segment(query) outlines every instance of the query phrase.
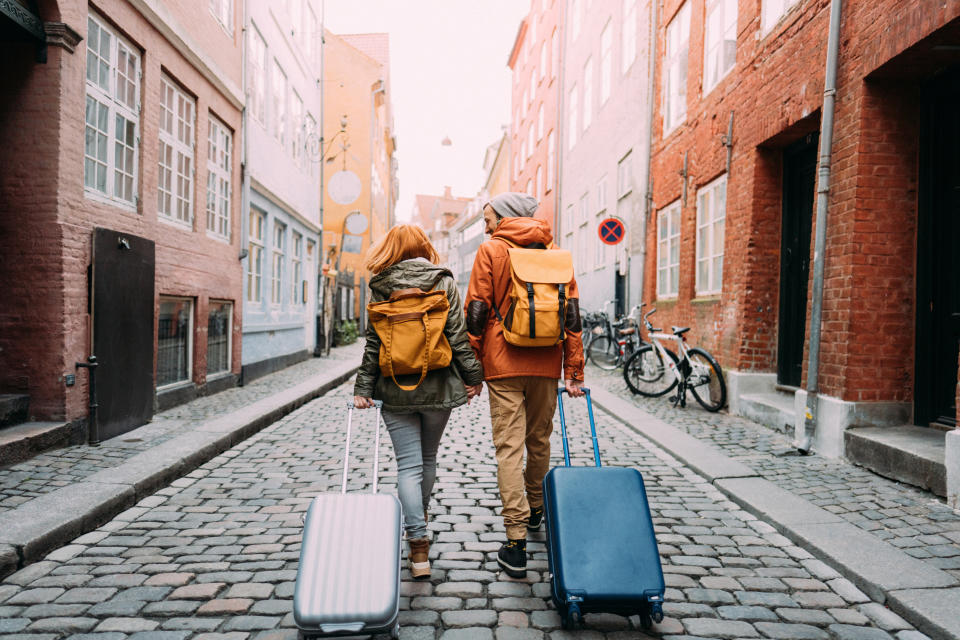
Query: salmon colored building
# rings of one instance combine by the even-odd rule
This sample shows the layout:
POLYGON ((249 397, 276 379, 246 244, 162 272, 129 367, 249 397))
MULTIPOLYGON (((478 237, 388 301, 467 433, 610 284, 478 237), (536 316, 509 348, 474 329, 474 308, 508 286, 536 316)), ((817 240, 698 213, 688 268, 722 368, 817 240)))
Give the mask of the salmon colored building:
POLYGON ((0 311, 0 391, 22 397, 27 404, 18 419, 50 421, 64 438, 85 436, 88 430, 89 374, 75 365, 96 356, 100 439, 115 435, 149 421, 155 410, 235 384, 240 365, 241 280, 239 195, 242 92, 241 9, 231 0, 204 3, 103 0, 92 6, 81 0, 42 0, 22 4, 17 24, 4 9, 0 88, 0 284, 5 296, 0 311))
POLYGON ((508 65, 512 72, 512 88, 510 138, 510 190, 525 192, 537 198, 541 203, 535 217, 547 220, 555 230, 558 206, 559 180, 558 164, 560 137, 558 116, 561 80, 561 18, 564 2, 553 0, 532 0, 529 14, 521 23, 508 59, 508 65))

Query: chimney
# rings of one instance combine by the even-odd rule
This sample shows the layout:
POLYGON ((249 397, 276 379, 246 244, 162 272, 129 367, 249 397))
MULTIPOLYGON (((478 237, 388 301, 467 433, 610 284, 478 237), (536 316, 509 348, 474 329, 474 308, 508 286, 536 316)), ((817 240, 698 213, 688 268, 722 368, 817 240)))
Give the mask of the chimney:
POLYGON ((452 190, 453 189, 449 186, 445 186, 444 189, 444 193, 443 197, 446 199, 453 199, 452 190))

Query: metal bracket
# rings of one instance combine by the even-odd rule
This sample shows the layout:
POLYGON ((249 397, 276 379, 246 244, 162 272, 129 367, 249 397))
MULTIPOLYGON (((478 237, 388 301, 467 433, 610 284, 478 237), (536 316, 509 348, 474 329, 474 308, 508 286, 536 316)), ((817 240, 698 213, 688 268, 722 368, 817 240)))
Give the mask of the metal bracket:
POLYGON ((726 149, 726 171, 729 175, 732 157, 732 148, 734 113, 731 109, 728 125, 727 133, 721 137, 721 143, 726 149))
POLYGON ((682 169, 678 173, 683 178, 682 187, 682 202, 684 208, 687 204, 687 189, 688 167, 688 152, 684 150, 683 163, 682 169))

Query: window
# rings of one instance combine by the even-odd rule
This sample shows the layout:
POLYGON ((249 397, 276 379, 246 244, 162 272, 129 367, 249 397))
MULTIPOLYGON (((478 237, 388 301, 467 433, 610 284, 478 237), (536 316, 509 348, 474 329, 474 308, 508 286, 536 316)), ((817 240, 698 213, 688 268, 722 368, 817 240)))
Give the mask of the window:
POLYGON ((601 34, 600 43, 601 52, 600 69, 600 101, 603 105, 610 96, 611 85, 612 63, 612 46, 611 23, 608 21, 601 34))
POLYGON ((545 192, 543 182, 542 170, 542 166, 538 166, 536 171, 535 182, 535 191, 536 189, 535 198, 541 199, 545 192))
POLYGON ((621 73, 626 73, 630 68, 636 58, 637 42, 637 19, 636 0, 623 0, 623 27, 621 33, 621 73))
POLYGON ((85 121, 84 174, 85 190, 122 204, 135 205, 137 196, 137 164, 139 148, 139 102, 140 58, 131 45, 122 40, 92 12, 88 17, 85 121))
POLYGON ((679 258, 680 242, 680 200, 661 210, 658 217, 657 243, 657 295, 661 298, 675 297, 678 293, 679 258))
POLYGON ((195 101, 165 76, 161 76, 161 101, 159 135, 158 213, 162 217, 191 227, 193 219, 192 212, 194 168, 194 147, 195 101))
POLYGON ((573 150, 577 140, 578 98, 577 88, 575 84, 571 89, 569 94, 568 115, 569 120, 568 127, 568 149, 573 150))
POLYGON ((617 184, 617 195, 618 199, 623 197, 630 193, 633 187, 632 162, 632 151, 626 154, 618 163, 617 184))
POLYGON ((524 89, 522 96, 520 114, 521 121, 526 115, 528 102, 527 93, 527 89, 524 89))
POLYGON ((302 266, 302 253, 303 239, 301 234, 297 232, 292 232, 292 239, 291 276, 292 292, 291 299, 294 305, 301 305, 305 304, 305 299, 303 287, 302 266))
POLYGON ((535 143, 535 125, 531 122, 528 129, 527 152, 527 160, 534 154, 536 144, 535 143))
MULTIPOLYGON (((306 116, 304 131, 304 146, 303 150, 306 155, 307 149, 307 143, 311 138, 313 136, 319 136, 319 132, 317 128, 317 124, 315 118, 308 112, 306 116)), ((317 168, 318 162, 314 162, 305 155, 304 158, 304 164, 310 176, 315 176, 317 172, 317 168)))
MULTIPOLYGON (((563 221, 563 231, 571 235, 574 227, 574 204, 569 204, 565 211, 563 221)), ((568 249, 572 249, 572 243, 568 242, 567 247, 568 249)))
POLYGON ((798 0, 762 0, 762 29, 765 34, 776 25, 779 20, 798 0))
POLYGON ((211 12, 224 29, 232 35, 233 33, 233 0, 209 0, 209 7, 211 12))
POLYGON ((698 294, 714 294, 722 291, 722 276, 724 241, 726 184, 726 175, 724 175, 699 190, 697 198, 697 257, 696 290, 698 294))
POLYGON ((554 133, 552 129, 548 135, 548 149, 547 172, 547 184, 544 192, 549 191, 553 188, 556 157, 556 146, 554 133))
POLYGON ((231 175, 231 131, 211 114, 209 118, 208 140, 207 223, 207 232, 229 241, 230 235, 231 175))
POLYGON ((530 30, 529 45, 531 49, 535 46, 537 39, 537 22, 538 14, 532 10, 530 16, 530 30))
MULTIPOLYGON (((596 248, 594 258, 594 267, 598 268, 603 266, 607 263, 608 245, 600 241, 598 236, 595 240, 595 244, 596 248)), ((607 217, 605 211, 599 211, 595 217, 595 228, 599 229, 602 222, 607 217)))
POLYGON ((607 180, 606 176, 603 176, 598 183, 597 188, 597 210, 603 212, 607 207, 607 180))
POLYGON ((570 8, 571 28, 571 36, 574 41, 579 36, 581 21, 581 12, 580 5, 582 0, 571 0, 570 8))
POLYGON ((160 298, 158 322, 157 369, 157 389, 192 380, 192 301, 188 299, 160 298))
POLYGON ((547 62, 546 53, 546 41, 541 43, 539 59, 539 80, 544 80, 546 73, 547 62))
POLYGON ((579 201, 578 224, 583 224, 589 220, 589 193, 585 192, 581 197, 579 201))
POLYGON ((582 274, 586 272, 591 264, 590 255, 591 236, 589 226, 589 222, 585 222, 579 226, 577 233, 577 250, 575 258, 576 268, 577 272, 582 274))
POLYGON ((534 196, 532 182, 529 178, 526 184, 525 191, 524 191, 527 195, 534 196))
POLYGON ((283 148, 286 148, 287 141, 286 126, 286 101, 287 91, 286 84, 287 78, 278 62, 275 59, 272 71, 272 115, 273 135, 280 143, 283 148))
POLYGON ((559 46, 558 32, 556 29, 552 32, 551 39, 551 47, 552 51, 551 60, 551 77, 556 77, 557 72, 559 65, 559 59, 560 55, 559 46))
POLYGON ((306 57, 311 63, 315 62, 317 38, 319 33, 317 17, 309 3, 306 4, 307 20, 307 30, 305 34, 305 39, 304 46, 306 57))
POLYGON ((251 302, 261 302, 261 292, 263 265, 265 214, 251 208, 249 215, 249 234, 247 282, 247 300, 251 302))
POLYGON ((282 301, 282 283, 284 252, 285 226, 278 222, 275 222, 273 236, 273 252, 271 282, 271 303, 278 306, 282 301))
POLYGON ((289 122, 290 152, 296 166, 301 167, 303 159, 303 101, 297 92, 291 89, 291 94, 289 102, 290 113, 289 122))
POLYGON ((530 102, 531 106, 536 97, 536 73, 531 69, 530 76, 530 82, 529 91, 527 95, 530 102))
POLYGON ((664 135, 670 132, 685 119, 686 109, 686 95, 689 37, 690 14, 689 3, 685 3, 666 29, 666 68, 664 90, 664 135))
POLYGON ((734 66, 736 57, 737 19, 737 0, 710 0, 707 5, 704 70, 704 94, 710 91, 727 73, 734 66))
POLYGON ((211 300, 208 309, 207 356, 207 376, 223 373, 230 372, 232 341, 232 304, 228 302, 223 302, 211 300))
POLYGON ((542 140, 543 136, 544 122, 544 107, 543 103, 541 103, 538 110, 537 123, 537 139, 538 141, 542 140))
POLYGON ((586 131, 592 121, 592 91, 593 87, 592 66, 592 57, 589 56, 584 66, 584 72, 583 107, 583 130, 586 131))
POLYGON ((256 27, 253 24, 250 33, 248 64, 248 76, 249 90, 248 95, 250 111, 253 118, 262 124, 265 124, 266 67, 266 43, 256 27))

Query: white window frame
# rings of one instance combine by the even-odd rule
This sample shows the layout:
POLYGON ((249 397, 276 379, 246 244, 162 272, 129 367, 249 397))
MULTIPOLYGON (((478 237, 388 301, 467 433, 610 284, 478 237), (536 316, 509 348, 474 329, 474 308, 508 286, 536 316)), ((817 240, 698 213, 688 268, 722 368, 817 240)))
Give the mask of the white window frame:
POLYGON ((761 32, 765 35, 774 29, 783 17, 800 1, 798 0, 762 0, 761 7, 761 32))
MULTIPOLYGON (((567 205, 566 209, 564 212, 562 231, 568 235, 573 233, 574 225, 574 206, 572 203, 567 205)), ((572 245, 568 245, 568 249, 572 249, 572 245)))
POLYGON ((209 0, 209 8, 211 13, 224 30, 230 35, 233 36, 233 0, 209 0))
POLYGON ((576 232, 576 240, 577 244, 576 255, 576 269, 578 274, 585 274, 589 269, 592 262, 590 259, 590 247, 592 243, 590 241, 590 229, 589 220, 585 220, 579 225, 576 232))
MULTIPOLYGON (((594 254, 594 268, 599 269, 605 267, 608 260, 608 245, 600 240, 598 235, 595 239, 596 243, 596 250, 594 254)), ((595 216, 595 229, 599 230, 602 221, 606 219, 607 215, 605 209, 600 209, 595 216)))
POLYGON ((232 132, 226 125, 212 114, 208 114, 207 203, 206 207, 207 221, 207 235, 229 242, 231 237, 232 171, 232 132))
MULTIPOLYGON (((157 385, 156 390, 160 391, 187 385, 192 383, 193 379, 193 365, 196 304, 192 298, 173 296, 159 296, 159 302, 186 302, 189 309, 189 314, 187 330, 187 350, 186 357, 187 373, 186 378, 161 385, 157 385)), ((159 351, 159 333, 157 339, 157 347, 159 351)), ((159 367, 159 355, 157 359, 157 367, 159 367)), ((159 371, 157 371, 157 377, 159 377, 159 371)))
POLYGON ((530 15, 530 19, 529 46, 532 50, 535 45, 537 38, 536 39, 537 31, 537 20, 539 15, 536 11, 531 11, 530 15))
POLYGON ((589 192, 584 192, 578 202, 579 207, 578 211, 577 224, 580 225, 587 223, 589 220, 589 192))
POLYGON ((251 23, 248 61, 249 85, 249 100, 250 112, 253 118, 262 125, 266 125, 266 64, 268 59, 266 42, 256 25, 251 23))
POLYGON ((588 56, 584 64, 583 75, 583 100, 582 127, 584 132, 587 130, 592 122, 593 83, 593 63, 592 56, 588 56))
POLYGON ((226 300, 218 300, 210 299, 208 306, 208 328, 207 337, 208 341, 207 358, 208 365, 207 378, 208 380, 226 375, 230 373, 232 369, 232 340, 233 318, 233 302, 226 300), (226 368, 213 371, 209 371, 209 321, 210 307, 216 304, 221 304, 226 305, 228 309, 227 342, 226 347, 227 359, 226 368))
POLYGON ((277 220, 274 220, 271 239, 272 256, 271 265, 271 305, 276 307, 282 305, 283 277, 283 270, 285 255, 286 226, 277 220))
POLYGON ((262 299, 263 287, 262 287, 264 263, 263 258, 265 251, 264 231, 266 227, 267 217, 265 213, 251 207, 248 216, 249 223, 248 235, 247 296, 247 302, 261 303, 262 299))
POLYGON ((532 121, 528 126, 527 141, 527 154, 526 159, 529 160, 533 155, 535 151, 536 146, 535 137, 535 125, 532 121))
POLYGON ((158 215, 160 219, 192 229, 194 218, 195 150, 196 122, 196 101, 164 73, 161 77, 161 89, 158 160, 158 215))
POLYGON ((271 73, 272 102, 271 106, 272 135, 280 144, 282 149, 286 149, 287 139, 286 123, 287 113, 287 77, 278 61, 274 58, 271 73))
POLYGON ((556 155, 556 137, 554 132, 552 129, 547 136, 548 144, 547 175, 546 179, 545 194, 553 189, 555 171, 556 155))
POLYGON ((690 9, 691 1, 687 0, 671 21, 666 30, 664 77, 663 93, 664 115, 663 135, 665 137, 682 123, 686 118, 687 75, 690 29, 690 9))
POLYGON ((141 53, 97 14, 91 10, 88 15, 87 60, 85 106, 86 110, 83 181, 85 196, 134 211, 139 202, 140 100, 142 70, 141 53), (118 119, 124 123, 123 138, 118 137, 118 119), (102 36, 105 32, 110 37, 104 51, 102 36), (102 169, 104 173, 101 190, 97 173, 102 169), (92 48, 94 28, 97 34, 96 43, 98 50, 92 48), (96 155, 89 155, 91 139, 94 143, 96 155), (89 182, 88 171, 95 170, 92 186, 89 182), (129 198, 117 193, 119 188, 129 192, 129 198), (120 67, 121 60, 128 66, 124 71, 120 67), (98 77, 91 79, 91 71, 98 77), (97 63, 96 69, 92 71, 93 63, 97 63), (91 107, 94 118, 91 123, 91 107))
POLYGON ((547 43, 545 41, 541 43, 539 59, 538 82, 543 80, 546 76, 546 69, 547 65, 546 50, 547 43))
POLYGON ((545 104, 541 103, 538 109, 537 122, 537 141, 539 142, 543 139, 544 129, 544 105, 545 104))
POLYGON ((303 306, 306 302, 303 292, 302 282, 304 281, 302 268, 303 262, 303 235, 296 231, 292 231, 291 236, 291 274, 292 292, 291 301, 294 306, 303 306))
POLYGON ((291 84, 288 102, 289 115, 288 119, 290 144, 290 154, 295 164, 298 168, 302 168, 303 164, 303 121, 304 105, 303 100, 291 84))
POLYGON ((608 20, 601 34, 600 41, 601 58, 600 61, 600 101, 601 105, 605 104, 610 95, 611 89, 612 67, 612 23, 608 20))
POLYGON ((535 196, 539 201, 545 195, 545 191, 543 187, 543 178, 542 165, 538 165, 536 170, 535 177, 535 196))
POLYGON ((577 140, 578 100, 578 88, 575 83, 569 91, 568 110, 568 150, 572 150, 576 145, 577 140))
POLYGON ((559 58, 560 54, 559 49, 559 41, 558 30, 555 28, 551 35, 551 78, 556 78, 559 64, 559 58))
POLYGON ((681 204, 679 199, 657 212, 657 299, 670 299, 678 297, 678 293, 681 229, 681 204), (676 257, 675 261, 671 258, 674 248, 676 257))
POLYGON ((737 25, 738 15, 737 0, 707 0, 704 42, 704 62, 703 79, 705 96, 735 67, 736 57, 737 25), (728 56, 728 45, 732 41, 732 55, 728 56))
POLYGON ((696 272, 696 291, 698 295, 716 295, 722 293, 722 280, 724 247, 727 174, 726 173, 698 190, 697 197, 696 272))
POLYGON ((623 10, 623 24, 621 32, 621 73, 626 75, 636 58, 637 54, 637 15, 636 0, 623 0, 622 6, 623 10))
POLYGON ((633 189, 632 154, 632 150, 630 150, 618 161, 617 170, 617 196, 618 200, 630 194, 633 189))

